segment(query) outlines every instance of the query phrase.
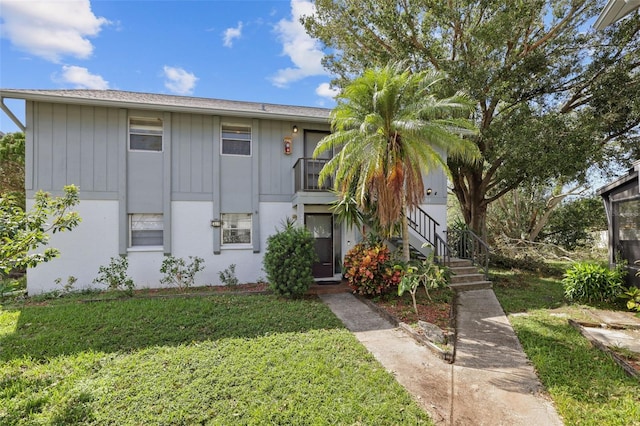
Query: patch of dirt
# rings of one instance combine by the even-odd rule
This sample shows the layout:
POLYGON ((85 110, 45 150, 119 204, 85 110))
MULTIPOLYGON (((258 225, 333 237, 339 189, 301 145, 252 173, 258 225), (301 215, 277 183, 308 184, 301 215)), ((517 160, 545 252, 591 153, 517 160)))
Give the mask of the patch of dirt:
POLYGON ((145 289, 137 290, 133 293, 137 295, 150 295, 173 294, 180 294, 187 293, 185 294, 220 293, 243 293, 262 292, 268 290, 268 283, 249 283, 247 284, 240 284, 233 286, 215 285, 217 286, 203 286, 191 287, 185 291, 175 288, 145 289))
POLYGON ((410 294, 406 293, 402 296, 397 296, 397 294, 389 294, 371 299, 371 302, 398 320, 411 325, 415 324, 420 320, 434 324, 445 330, 451 328, 451 323, 450 325, 453 294, 450 289, 439 289, 430 291, 431 299, 430 301, 425 292, 419 290, 416 297, 418 312, 417 316, 414 310, 410 294))

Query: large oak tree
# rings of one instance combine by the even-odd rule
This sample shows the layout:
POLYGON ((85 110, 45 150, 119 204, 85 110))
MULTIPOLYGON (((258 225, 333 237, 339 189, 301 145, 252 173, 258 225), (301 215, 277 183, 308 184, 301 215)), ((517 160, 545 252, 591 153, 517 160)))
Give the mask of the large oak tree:
POLYGON ((465 221, 476 231, 484 233, 488 205, 524 182, 542 182, 557 178, 567 181, 583 177, 590 165, 608 158, 608 154, 639 155, 638 125, 640 120, 640 17, 637 13, 602 32, 597 32, 590 26, 604 6, 604 1, 585 0, 383 0, 316 0, 316 14, 301 19, 309 34, 321 40, 327 46, 324 66, 338 77, 335 82, 339 87, 364 70, 394 60, 408 60, 415 71, 433 69, 447 72, 451 82, 451 91, 463 90, 477 101, 475 117, 480 132, 474 140, 484 159, 484 163, 471 165, 450 158, 453 190, 461 205, 465 221))

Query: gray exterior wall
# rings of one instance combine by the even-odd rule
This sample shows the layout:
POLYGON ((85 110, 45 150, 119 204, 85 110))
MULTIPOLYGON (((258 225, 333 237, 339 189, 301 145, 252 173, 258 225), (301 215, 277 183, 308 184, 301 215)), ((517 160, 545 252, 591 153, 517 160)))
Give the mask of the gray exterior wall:
MULTIPOLYGON (((81 198, 98 199, 116 199, 123 189, 119 185, 121 175, 128 171, 130 177, 125 189, 130 193, 129 202, 140 199, 160 197, 160 190, 155 182, 169 171, 171 200, 211 201, 219 190, 222 195, 225 210, 251 207, 244 197, 250 194, 258 194, 260 201, 290 201, 293 190, 293 164, 302 155, 303 129, 329 130, 329 126, 296 122, 231 118, 194 114, 177 113, 167 114, 169 122, 165 122, 165 144, 163 153, 127 152, 128 116, 140 116, 143 112, 133 110, 36 102, 27 101, 27 122, 33 126, 28 133, 27 154, 27 190, 59 192, 66 183, 80 186, 81 198), (220 155, 220 125, 227 122, 234 123, 242 122, 252 126, 252 157, 239 157, 220 155), (293 136, 293 153, 286 156, 283 151, 283 137, 292 135, 291 130, 294 123, 301 129, 297 136, 293 136), (171 170, 163 170, 163 159, 168 150, 171 170), (147 188, 131 184, 131 179, 149 184, 147 188), (216 188, 216 175, 222 176, 220 190, 216 188), (119 157, 126 152, 125 170, 119 157), (253 181, 258 184, 253 189, 253 181)), ((144 115, 163 117, 163 113, 149 112, 144 115)))
MULTIPOLYGON (((120 200, 119 252, 126 255, 128 244, 128 213, 164 213, 165 254, 171 253, 171 201, 213 201, 212 218, 220 218, 221 213, 250 213, 254 215, 253 226, 254 235, 260 235, 259 202, 291 202, 293 193, 293 166, 298 157, 303 156, 303 129, 328 130, 330 125, 272 120, 124 109, 27 101, 27 122, 31 124, 27 132, 26 160, 28 173, 26 181, 28 196, 39 190, 60 194, 64 185, 73 184, 80 186, 80 199, 109 200, 120 200), (137 152, 128 150, 128 129, 129 117, 158 117, 163 119, 163 152, 137 152), (249 124, 252 129, 251 157, 222 155, 220 151, 221 124, 249 124), (293 137, 292 155, 284 155, 283 137, 293 137), (301 131, 296 135, 291 134, 294 123, 301 131)), ((214 229, 213 241, 214 253, 220 252, 220 229, 214 229)), ((260 252, 260 238, 254 238, 253 251, 260 252)))
POLYGON ((80 187, 82 196, 98 199, 117 199, 119 188, 119 174, 124 171, 119 169, 119 150, 124 142, 120 140, 127 123, 121 121, 118 109, 101 108, 45 103, 27 102, 27 123, 32 123, 32 128, 27 130, 26 168, 29 172, 26 177, 26 188, 28 193, 39 190, 55 192, 61 191, 63 186, 72 183, 80 187))

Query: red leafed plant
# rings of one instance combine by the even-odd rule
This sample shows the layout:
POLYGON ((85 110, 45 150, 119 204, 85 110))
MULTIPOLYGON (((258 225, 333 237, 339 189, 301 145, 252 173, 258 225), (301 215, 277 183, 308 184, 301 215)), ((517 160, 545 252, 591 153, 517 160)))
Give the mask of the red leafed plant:
POLYGON ((394 269, 393 265, 390 261, 391 254, 388 248, 382 243, 363 241, 352 248, 346 255, 344 259, 344 263, 345 277, 354 292, 363 295, 378 295, 386 293, 397 287, 402 277, 402 272, 394 269))

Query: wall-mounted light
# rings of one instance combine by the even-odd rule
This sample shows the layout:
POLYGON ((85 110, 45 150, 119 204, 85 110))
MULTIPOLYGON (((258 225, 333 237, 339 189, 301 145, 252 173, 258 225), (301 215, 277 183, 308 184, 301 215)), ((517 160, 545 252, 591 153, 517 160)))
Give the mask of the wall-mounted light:
POLYGON ((222 226, 222 221, 219 219, 215 219, 211 220, 211 226, 215 228, 218 228, 222 226))
POLYGON ((432 189, 430 188, 429 187, 426 191, 426 195, 428 196, 432 194, 432 189))
POLYGON ((292 132, 295 134, 299 133, 298 132, 298 128, 297 125, 294 125, 292 128, 292 132))

